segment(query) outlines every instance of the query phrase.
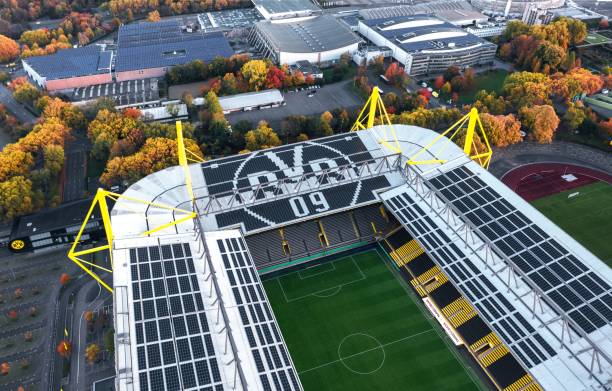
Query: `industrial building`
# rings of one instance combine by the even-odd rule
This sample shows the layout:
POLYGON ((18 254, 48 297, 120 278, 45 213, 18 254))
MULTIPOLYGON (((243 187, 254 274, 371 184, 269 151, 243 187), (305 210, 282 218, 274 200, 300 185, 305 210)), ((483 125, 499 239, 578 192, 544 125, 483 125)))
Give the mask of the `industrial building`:
POLYGON ((314 64, 329 61, 338 60, 342 54, 347 53, 352 54, 358 49, 358 45, 361 40, 345 25, 332 16, 328 15, 323 15, 312 18, 288 23, 277 23, 270 21, 263 21, 256 23, 249 37, 249 41, 267 57, 272 58, 276 63, 292 65, 299 61, 309 61, 314 64))
POLYGON ((171 20, 153 23, 138 23, 121 26, 118 33, 115 73, 117 82, 163 76, 170 67, 187 63, 197 60, 209 62, 216 57, 230 57, 233 52, 227 40, 222 33, 205 33, 182 28, 178 20, 171 20))
POLYGON ((321 9, 309 0, 252 0, 256 10, 260 13, 263 18, 267 20, 292 19, 299 19, 311 17, 314 15, 321 13, 321 9))
POLYGON ((105 45, 90 45, 78 48, 61 50, 54 54, 45 56, 31 57, 22 60, 24 69, 30 78, 41 88, 51 91, 62 91, 98 85, 110 85, 114 82, 119 82, 162 77, 170 67, 187 63, 197 60, 208 62, 217 57, 230 57, 233 53, 228 41, 221 32, 207 34, 182 27, 177 19, 153 23, 135 23, 119 27, 116 49, 105 45))
POLYGON ((53 55, 29 57, 22 60, 23 67, 28 76, 41 88, 53 91, 84 87, 96 84, 103 84, 112 82, 111 66, 113 61, 113 52, 106 49, 104 45, 91 45, 85 47, 61 50, 53 55))
POLYGON ((435 0, 430 2, 420 3, 408 5, 406 4, 391 6, 372 8, 361 10, 359 12, 360 17, 366 20, 375 19, 392 18, 425 14, 434 16, 457 26, 467 26, 479 23, 486 23, 489 18, 480 12, 468 2, 464 0, 457 0, 445 1, 435 0))
POLYGON ((219 97, 219 102, 224 114, 241 111, 249 111, 274 107, 278 107, 285 104, 284 97, 278 89, 269 89, 261 91, 244 93, 221 97, 219 97))
POLYGON ((427 15, 415 15, 365 20, 359 21, 359 30, 360 34, 376 45, 389 47, 393 54, 393 58, 403 65, 407 74, 415 76, 442 72, 450 66, 454 65, 464 68, 479 65, 492 64, 497 46, 438 18, 427 15))
POLYGON ((523 14, 528 5, 532 4, 541 9, 557 8, 563 6, 565 2, 564 0, 483 0, 473 0, 472 5, 481 10, 486 14, 496 16, 516 17, 520 18, 523 14))
MULTIPOLYGON (((303 270, 328 258, 330 253, 378 243, 390 256, 383 261, 407 279, 411 294, 421 298, 463 355, 470 358, 497 390, 603 390, 612 377, 612 285, 612 271, 609 267, 468 156, 459 146, 432 130, 406 125, 378 125, 359 131, 158 171, 132 185, 115 204, 111 215, 116 369, 116 390, 302 390, 302 375, 292 362, 299 349, 284 342, 286 336, 296 331, 281 328, 281 313, 270 306, 269 291, 262 288, 262 276, 303 270), (406 164, 424 151, 422 165, 406 164), (435 141, 445 144, 439 148, 427 148, 435 141), (181 209, 193 217, 181 218, 181 209), (151 205, 169 205, 165 210, 151 205)), ((383 293, 374 299, 382 306, 387 301, 401 298, 383 293)), ((428 343, 417 352, 428 355, 428 343)), ((307 278, 325 278, 320 271, 307 278)), ((415 376, 413 370, 399 375, 415 376)), ((358 324, 361 315, 350 318, 358 324)))

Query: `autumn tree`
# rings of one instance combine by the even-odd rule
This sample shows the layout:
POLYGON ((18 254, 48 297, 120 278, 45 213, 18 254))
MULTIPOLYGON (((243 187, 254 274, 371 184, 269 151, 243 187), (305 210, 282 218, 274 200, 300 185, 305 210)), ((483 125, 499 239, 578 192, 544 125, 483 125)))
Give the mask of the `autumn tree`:
POLYGON ((64 358, 68 358, 70 356, 72 348, 71 342, 67 340, 61 340, 56 349, 56 351, 60 356, 64 358))
POLYGON ((563 122, 568 129, 573 131, 578 129, 584 122, 588 117, 585 108, 582 104, 578 103, 577 104, 571 103, 562 118, 563 122))
POLYGON ((24 334, 24 341, 27 342, 31 342, 33 339, 33 335, 32 331, 26 331, 24 334))
POLYGON ((100 348, 97 344, 93 343, 89 344, 86 348, 85 355, 86 359, 89 364, 93 364, 97 362, 99 359, 100 352, 100 348))
POLYGON ((150 22, 159 22, 161 19, 159 12, 160 11, 154 10, 150 12, 149 12, 147 16, 147 21, 150 22))
POLYGON ((245 137, 246 145, 246 149, 253 151, 275 147, 281 145, 281 142, 277 134, 269 126, 267 122, 262 120, 259 123, 257 128, 246 133, 245 137))
POLYGON ((0 375, 5 376, 7 376, 8 375, 10 371, 10 367, 8 363, 9 362, 2 362, 4 363, 0 364, 0 375))
POLYGON ((495 115, 505 114, 508 110, 510 105, 503 96, 498 96, 496 92, 489 92, 482 90, 475 95, 474 100, 473 107, 477 108, 479 112, 484 113, 489 113, 495 115))
POLYGON ((391 84, 398 86, 404 86, 408 81, 408 77, 404 70, 404 67, 399 66, 398 62, 392 62, 388 67, 385 72, 385 76, 391 84))
POLYGON ((446 81, 445 80, 443 75, 440 75, 436 77, 434 81, 434 87, 436 90, 440 90, 443 86, 446 81))
POLYGON ((267 65, 265 61, 261 60, 251 60, 243 65, 241 69, 241 73, 245 80, 249 85, 250 89, 254 91, 258 91, 265 85, 267 73, 267 65))
POLYGON ((516 108, 535 105, 542 105, 550 103, 549 95, 550 89, 550 78, 546 75, 540 73, 524 72, 516 72, 509 75, 504 81, 503 90, 505 96, 512 104, 516 108))
POLYGON ((32 197, 32 182, 28 179, 22 176, 15 176, 5 181, 0 182, 0 215, 6 220, 11 220, 17 216, 33 212, 33 206, 34 208, 32 197))
POLYGON ((71 280, 71 279, 70 275, 66 273, 62 273, 59 280, 61 285, 64 286, 66 286, 71 280))
POLYGON ((521 124, 513 114, 505 115, 493 115, 486 113, 482 113, 480 116, 484 130, 490 142, 494 145, 500 147, 505 147, 522 141, 522 137, 520 133, 521 124))
POLYGON ((285 71, 275 66, 270 66, 267 72, 265 84, 267 88, 274 88, 278 89, 282 88, 285 82, 287 75, 285 71))
POLYGON ((530 130, 529 138, 540 143, 551 143, 555 132, 557 129, 560 121, 552 106, 548 105, 523 106, 519 111, 521 121, 526 128, 530 130))
POLYGON ((16 86, 13 95, 15 99, 19 102, 23 104, 28 104, 32 106, 42 95, 41 91, 28 82, 25 82, 16 86))
POLYGON ((9 62, 14 60, 18 57, 20 52, 20 48, 18 43, 12 39, 4 35, 0 35, 0 62, 4 63, 9 62))
POLYGON ((580 68, 575 68, 565 73, 557 73, 552 76, 552 83, 551 90, 555 95, 568 101, 578 95, 583 93, 589 95, 593 94, 601 90, 604 84, 603 78, 590 72, 588 69, 580 68))

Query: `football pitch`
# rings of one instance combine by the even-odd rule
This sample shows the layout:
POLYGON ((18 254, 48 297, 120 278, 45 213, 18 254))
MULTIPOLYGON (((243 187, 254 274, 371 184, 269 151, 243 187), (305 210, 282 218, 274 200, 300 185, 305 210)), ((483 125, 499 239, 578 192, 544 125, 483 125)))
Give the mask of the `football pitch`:
POLYGON ((602 182, 598 182, 584 186, 533 201, 532 205, 607 264, 612 267, 612 238, 610 234, 612 230, 612 185, 602 182), (568 198, 573 192, 578 194, 568 198))
POLYGON ((326 390, 477 390, 485 388, 448 338, 422 306, 417 306, 415 302, 418 298, 406 289, 377 250, 370 250, 278 276, 264 278, 264 285, 305 391, 326 390))

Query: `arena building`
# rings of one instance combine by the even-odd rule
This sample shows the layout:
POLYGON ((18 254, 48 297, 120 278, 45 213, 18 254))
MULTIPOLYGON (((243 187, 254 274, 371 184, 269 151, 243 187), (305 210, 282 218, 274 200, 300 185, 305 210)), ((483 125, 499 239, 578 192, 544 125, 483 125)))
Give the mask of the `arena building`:
POLYGON ((227 40, 222 33, 204 33, 200 31, 190 31, 180 26, 178 19, 153 23, 135 23, 121 26, 118 33, 116 61, 114 70, 117 82, 163 76, 170 67, 188 63, 198 59, 208 63, 216 57, 230 57, 233 52, 227 40))
POLYGON ((312 2, 308 0, 252 0, 253 3, 256 9, 265 20, 290 20, 308 18, 321 13, 321 9, 312 2))
POLYGON ((561 7, 565 4, 565 0, 539 0, 535 1, 527 0, 473 0, 472 5, 489 15, 498 16, 502 15, 508 17, 508 16, 521 18, 528 5, 536 6, 541 9, 548 9, 561 7))
POLYGON ((416 15, 364 20, 359 21, 359 33, 377 46, 386 46, 392 50, 394 59, 400 62, 404 67, 407 74, 415 76, 442 72, 452 65, 456 65, 462 68, 493 63, 496 50, 496 45, 463 30, 438 18, 427 15, 416 15))
POLYGON ((186 186, 186 171, 177 166, 154 173, 134 184, 116 201, 111 214, 116 352, 116 390, 138 390, 213 389, 218 390, 302 390, 302 386, 291 355, 259 276, 310 263, 334 252, 378 242, 432 312, 443 321, 450 339, 479 365, 498 390, 604 390, 612 379, 612 270, 463 152, 461 148, 432 130, 406 125, 393 125, 395 138, 386 124, 363 130, 185 166, 194 186, 186 186), (134 200, 143 200, 175 208, 166 210, 134 200), (182 219, 180 210, 196 213, 182 219), (437 148, 428 147, 435 140, 444 144, 437 148), (417 154, 424 163, 412 165, 417 154))
POLYGON ((104 45, 91 45, 85 47, 61 50, 54 54, 46 56, 39 56, 29 57, 22 60, 24 71, 39 87, 51 91, 57 91, 90 86, 96 84, 103 84, 112 82, 112 75, 111 68, 113 60, 113 52, 106 49, 104 45))
POLYGON ((322 15, 316 17, 289 23, 276 23, 272 21, 263 21, 256 23, 249 37, 249 41, 260 51, 278 63, 292 65, 299 61, 308 61, 314 64, 329 61, 338 60, 342 54, 347 53, 352 54, 358 49, 358 45, 361 40, 345 25, 332 16, 328 15, 322 15))

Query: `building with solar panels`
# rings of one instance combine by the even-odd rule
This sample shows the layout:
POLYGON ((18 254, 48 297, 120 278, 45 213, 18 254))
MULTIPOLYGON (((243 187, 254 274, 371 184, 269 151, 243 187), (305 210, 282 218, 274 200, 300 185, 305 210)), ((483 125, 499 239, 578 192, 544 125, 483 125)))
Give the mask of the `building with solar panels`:
POLYGON ((229 57, 234 53, 227 40, 222 33, 204 33, 200 31, 190 31, 180 26, 178 19, 153 23, 138 23, 120 26, 118 34, 116 59, 114 71, 118 82, 122 81, 164 76, 169 67, 185 64, 197 60, 209 62, 218 57, 229 57))
POLYGON ((389 17, 377 19, 360 20, 358 29, 360 34, 376 45, 390 47, 393 53, 393 58, 403 65, 406 73, 414 76, 444 72, 449 66, 458 66, 462 68, 483 65, 492 64, 497 49, 496 45, 459 28, 434 16, 425 15, 389 17))
POLYGON ((173 212, 130 201, 130 197, 190 210, 192 204, 181 167, 172 167, 153 174, 132 185, 116 203, 112 211, 114 271, 113 276, 116 341, 116 384, 118 390, 233 389, 302 390, 301 382, 275 313, 259 277, 310 264, 333 253, 370 245, 381 246, 412 289, 441 323, 458 350, 462 350, 499 390, 605 390, 612 381, 612 270, 596 257, 464 153, 458 146, 443 137, 444 147, 423 149, 440 136, 436 131, 408 125, 393 125, 397 138, 393 139, 386 124, 367 129, 189 165, 188 169, 193 182, 195 219, 183 221, 143 237, 142 233, 176 218, 173 212), (419 152, 424 164, 405 164, 419 152), (396 140, 398 149, 394 151, 383 146, 396 140))
POLYGON ((276 63, 292 65, 299 61, 308 61, 316 63, 338 60, 342 54, 347 53, 351 54, 357 51, 360 39, 345 25, 329 14, 316 17, 288 23, 269 21, 263 21, 256 23, 249 37, 250 42, 267 57, 272 58, 276 63))
POLYGON ((307 18, 321 13, 321 9, 311 1, 307 0, 252 0, 253 4, 262 17, 267 20, 283 20, 307 18))
POLYGON ((112 73, 111 69, 114 53, 103 45, 91 45, 85 47, 61 50, 54 54, 46 56, 36 56, 23 59, 22 63, 26 73, 39 87, 51 91, 55 91, 83 87, 96 84, 103 84, 112 82, 112 73))

